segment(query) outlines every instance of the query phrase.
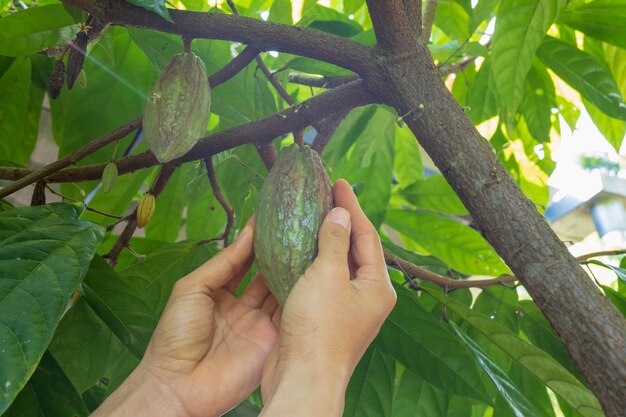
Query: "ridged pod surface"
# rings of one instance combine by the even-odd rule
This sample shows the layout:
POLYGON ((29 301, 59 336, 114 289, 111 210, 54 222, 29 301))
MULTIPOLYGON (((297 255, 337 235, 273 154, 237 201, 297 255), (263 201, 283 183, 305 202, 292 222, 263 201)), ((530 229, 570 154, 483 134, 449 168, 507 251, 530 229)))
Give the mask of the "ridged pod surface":
POLYGON ((211 97, 205 66, 201 59, 192 53, 181 53, 174 56, 158 78, 150 93, 144 110, 143 127, 146 140, 151 150, 160 162, 167 162, 183 155, 192 148, 203 133, 209 116, 211 97))
POLYGON ((288 295, 295 283, 311 264, 317 255, 319 228, 328 211, 333 208, 332 188, 330 180, 317 153, 309 147, 295 144, 280 151, 276 161, 260 193, 256 212, 254 236, 254 250, 259 269, 272 293, 277 299, 280 305, 284 305, 288 295))

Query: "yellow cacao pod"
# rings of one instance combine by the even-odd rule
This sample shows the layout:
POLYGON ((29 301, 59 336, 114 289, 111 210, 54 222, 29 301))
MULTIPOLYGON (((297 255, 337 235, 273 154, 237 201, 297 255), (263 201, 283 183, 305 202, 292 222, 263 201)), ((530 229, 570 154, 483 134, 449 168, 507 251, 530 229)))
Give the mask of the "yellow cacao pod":
POLYGON ((142 228, 147 224, 151 218, 154 212, 155 208, 155 196, 150 193, 145 193, 137 208, 137 227, 142 228))

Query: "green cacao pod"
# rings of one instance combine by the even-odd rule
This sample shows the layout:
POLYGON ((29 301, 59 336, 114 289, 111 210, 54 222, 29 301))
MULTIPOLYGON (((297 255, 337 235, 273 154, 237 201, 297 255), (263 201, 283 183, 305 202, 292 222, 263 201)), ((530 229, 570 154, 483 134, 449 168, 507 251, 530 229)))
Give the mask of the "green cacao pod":
POLYGON ((150 193, 145 193, 137 208, 137 227, 142 228, 147 224, 151 218, 155 210, 155 196, 150 193))
POLYGON ((192 53, 181 53, 175 55, 163 71, 150 92, 144 111, 143 126, 145 138, 151 150, 160 162, 167 162, 183 155, 193 147, 204 131, 209 116, 211 97, 205 66, 201 59, 192 53))
POLYGON ((284 304, 289 293, 295 283, 311 264, 317 255, 319 228, 328 211, 333 207, 332 188, 330 180, 317 153, 309 147, 295 144, 280 151, 276 161, 260 193, 256 212, 254 236, 254 250, 259 269, 272 293, 277 299, 280 305, 284 304))
POLYGON ((102 189, 105 194, 108 194, 112 189, 114 185, 118 175, 118 170, 116 164, 113 162, 109 162, 105 167, 103 171, 101 180, 102 184, 102 189))

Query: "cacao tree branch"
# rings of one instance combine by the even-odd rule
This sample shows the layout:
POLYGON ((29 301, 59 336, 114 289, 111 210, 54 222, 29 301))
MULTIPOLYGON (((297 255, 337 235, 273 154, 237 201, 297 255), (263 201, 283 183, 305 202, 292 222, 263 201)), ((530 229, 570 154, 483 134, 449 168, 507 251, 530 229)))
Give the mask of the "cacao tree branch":
POLYGON ((626 249, 620 249, 616 250, 611 250, 595 252, 590 253, 582 255, 577 257, 576 260, 581 263, 586 261, 592 258, 606 256, 610 256, 626 254, 626 249))
POLYGON ((288 76, 288 81, 292 83, 313 87, 324 88, 333 88, 359 79, 359 75, 353 75, 338 77, 313 76, 311 75, 295 73, 290 73, 288 76))
POLYGON ((212 161, 212 157, 204 158, 207 173, 214 195, 226 213, 227 221, 223 234, 217 240, 223 240, 225 247, 229 245, 229 237, 234 221, 234 212, 222 194, 221 189, 217 180, 216 173, 212 161))
MULTIPOLYGON (((137 228, 137 208, 135 208, 133 212, 128 217, 127 224, 110 251, 106 256, 111 267, 115 267, 119 256, 124 248, 128 247, 129 242, 137 228)), ((174 172, 178 165, 170 162, 162 166, 160 171, 148 192, 157 198, 163 190, 171 176, 174 172)))
POLYGON ((257 57, 260 52, 257 48, 247 47, 244 50, 223 67, 208 77, 209 81, 209 85, 213 88, 225 82, 237 74, 252 62, 257 57))
MULTIPOLYGON (((366 89, 361 81, 356 81, 318 95, 285 110, 258 120, 238 126, 207 136, 199 141, 188 153, 175 161, 179 164, 188 161, 202 159, 206 157, 241 145, 258 142, 269 142, 274 138, 301 128, 335 113, 376 102, 376 98, 366 89)), ((106 164, 94 165, 63 169, 46 178, 47 183, 66 182, 75 182, 99 179, 106 164)), ((116 163, 119 176, 140 169, 158 165, 158 162, 150 150, 142 153, 118 159, 116 163)), ((16 180, 31 173, 32 170, 22 168, 2 167, 0 171, 0 179, 16 180)))
POLYGON ((147 13, 141 8, 122 0, 62 0, 66 3, 75 6, 92 14, 101 20, 113 24, 141 27, 179 35, 184 35, 194 38, 216 39, 239 42, 252 46, 259 50, 271 50, 304 56, 331 63, 358 73, 367 63, 367 58, 370 53, 368 47, 351 40, 324 32, 306 28, 274 23, 240 16, 227 15, 219 13, 202 13, 170 9, 169 14, 174 22, 169 22, 154 13, 147 13))
POLYGON ((370 89, 383 101, 395 107, 421 144, 465 205, 484 236, 494 247, 531 295, 563 342, 571 358, 590 388, 598 398, 607 417, 621 417, 626 406, 626 398, 623 394, 626 384, 626 320, 588 277, 533 204, 525 196, 499 160, 491 145, 483 138, 447 89, 424 42, 402 13, 402 0, 375 1, 367 0, 379 45, 377 57, 372 60, 378 64, 368 74, 361 74, 370 89))
MULTIPOLYGON (((75 163, 86 156, 114 141, 120 139, 141 126, 142 117, 138 117, 123 125, 99 137, 73 153, 68 155, 41 168, 33 171, 30 171, 28 175, 23 176, 15 181, 15 182, 0 190, 0 198, 3 198, 31 184, 44 178, 49 175, 75 163)), ((8 168, 0 168, 1 170, 8 168)))

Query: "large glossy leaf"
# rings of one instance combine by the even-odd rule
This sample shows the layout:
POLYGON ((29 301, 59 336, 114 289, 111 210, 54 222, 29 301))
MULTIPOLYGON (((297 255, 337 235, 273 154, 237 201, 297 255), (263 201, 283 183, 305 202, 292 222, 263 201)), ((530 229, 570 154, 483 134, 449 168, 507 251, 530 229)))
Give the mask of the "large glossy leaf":
POLYGON ((393 171, 395 179, 399 184, 399 188, 404 188, 423 178, 423 164, 417 140, 407 126, 396 128, 395 150, 394 151, 395 157, 393 171))
POLYGON ((32 374, 49 343, 72 293, 85 275, 90 261, 102 236, 101 228, 89 222, 78 220, 79 210, 73 206, 55 204, 43 206, 16 208, 0 212, 0 338, 4 352, 0 357, 0 366, 4 378, 0 388, 0 412, 5 410, 32 374))
POLYGON ((58 327, 50 346, 49 351, 62 368, 78 392, 82 393, 95 384, 103 377, 110 367, 118 361, 120 354, 126 350, 123 345, 105 324, 94 313, 82 296, 63 317, 58 327))
POLYGON ((224 415, 224 417, 256 417, 260 414, 261 410, 259 407, 247 401, 244 401, 224 415))
POLYGON ((152 253, 134 264, 123 269, 116 273, 100 258, 94 259, 83 285, 85 299, 100 318, 110 327, 113 332, 137 358, 141 358, 175 282, 214 254, 213 246, 193 243, 169 245, 152 253))
POLYGON ((546 416, 548 415, 536 409, 524 395, 523 393, 500 367, 495 363, 491 359, 482 349, 478 344, 465 334, 452 321, 451 325, 460 339, 474 355, 477 361, 483 369, 489 376, 496 386, 501 396, 505 399, 507 404, 517 417, 537 417, 546 416))
POLYGON ((89 412, 79 394, 61 368, 50 353, 46 352, 43 356, 39 365, 26 387, 22 390, 11 406, 3 416, 8 417, 46 417, 50 416, 59 417, 87 417, 89 412))
POLYGON ((346 391, 344 417, 383 417, 390 416, 395 378, 395 362, 374 346, 370 346, 355 369, 346 391))
POLYGON ((78 29, 78 20, 62 4, 49 4, 18 11, 0 20, 0 55, 17 57, 29 55, 39 51, 73 39, 78 29))
POLYGON ((551 128, 551 110, 556 107, 556 101, 554 84, 549 74, 544 66, 537 62, 529 69, 524 87, 524 96, 520 105, 520 112, 523 116, 526 122, 529 132, 538 143, 549 142, 550 138, 549 136, 551 128))
POLYGON ((474 124, 478 124, 497 115, 499 106, 494 76, 491 70, 492 62, 492 58, 487 58, 482 64, 468 93, 467 104, 467 109, 468 115, 474 124))
MULTIPOLYGON (((527 371, 521 368, 518 364, 512 363, 510 368, 507 372, 507 375, 528 401, 533 405, 534 409, 539 411, 544 416, 556 417, 555 411, 545 385, 544 385, 536 379, 527 371)), ((514 411, 509 406, 506 400, 502 395, 496 401, 496 406, 494 410, 494 417, 517 417, 514 411)), ((578 417, 578 414, 570 410, 570 411, 563 414, 569 417, 578 417)))
POLYGON ((412 371, 406 369, 403 373, 397 390, 394 397, 392 413, 392 417, 470 417, 472 414, 472 405, 467 397, 454 396, 440 389, 425 381, 412 371))
POLYGON ((582 32, 590 36, 616 45, 626 49, 626 37, 622 34, 626 33, 626 4, 621 0, 593 0, 588 2, 578 1, 574 1, 565 9, 561 15, 560 20, 573 28, 582 32))
POLYGON ((602 286, 603 290, 605 294, 611 301, 620 312, 626 317, 626 297, 617 291, 616 291, 610 287, 606 286, 602 286))
POLYGON ((419 302, 415 294, 406 288, 395 285, 398 296, 397 304, 380 331, 377 342, 383 352, 391 356, 406 367, 432 384, 449 392, 470 397, 485 402, 489 402, 473 357, 442 321, 430 314, 419 302))
POLYGON ((360 120, 355 126, 355 132, 359 135, 352 139, 357 141, 340 158, 329 173, 333 181, 343 177, 352 185, 363 209, 368 217, 376 227, 380 226, 384 218, 391 192, 392 175, 394 158, 395 126, 395 113, 380 105, 370 106, 375 110, 367 120, 360 120), (365 121, 365 127, 361 123, 365 121))
POLYGON ((434 175, 425 179, 417 181, 412 185, 401 192, 408 202, 417 207, 423 209, 430 211, 453 215, 467 215, 467 210, 456 194, 442 175, 434 175))
POLYGON ((613 118, 607 115, 591 103, 583 98, 583 102, 588 113, 591 119, 602 135, 613 147, 618 153, 623 141, 626 136, 626 121, 613 118))
POLYGON ((472 310, 455 300, 446 297, 438 291, 423 289, 429 294, 447 306, 451 310, 458 314, 471 326, 480 332, 501 349, 509 355, 521 366, 529 371, 532 375, 543 383, 583 416, 594 417, 600 417, 605 416, 596 398, 575 376, 570 373, 554 359, 544 351, 525 341, 504 326, 486 316, 472 310))
POLYGON ((33 148, 34 142, 30 136, 28 142, 24 142, 27 126, 27 114, 31 93, 31 78, 31 62, 29 58, 17 58, 0 79, 0 135, 2 139, 0 143, 0 160, 10 161, 20 165, 25 165, 33 148))
POLYGON ((523 89, 526 76, 532 64, 532 58, 541 44, 545 34, 557 17, 561 8, 567 0, 503 0, 497 15, 495 32, 493 36, 492 59, 492 70, 501 105, 508 116, 512 116, 516 111, 523 97, 523 89))
POLYGON ((496 275, 507 273, 508 269, 494 250, 478 232, 466 226, 449 219, 433 214, 404 210, 389 210, 385 219, 385 223, 393 228, 406 238, 416 243, 436 257, 441 259, 452 268, 466 274, 477 274, 496 275))
POLYGON ((614 80, 604 64, 599 62, 591 55, 558 39, 547 36, 537 51, 537 56, 564 81, 581 93, 582 97, 588 100, 609 116, 622 120, 626 120, 626 105, 614 80))
POLYGON ((499 0, 479 0, 474 7, 471 15, 469 21, 469 29, 472 34, 480 24, 491 16, 494 9, 499 2, 499 0))
POLYGON ((469 37, 469 16, 466 10, 457 2, 453 0, 439 0, 435 12, 435 19, 434 23, 447 35, 452 39, 456 39, 460 42, 466 41, 469 37))

